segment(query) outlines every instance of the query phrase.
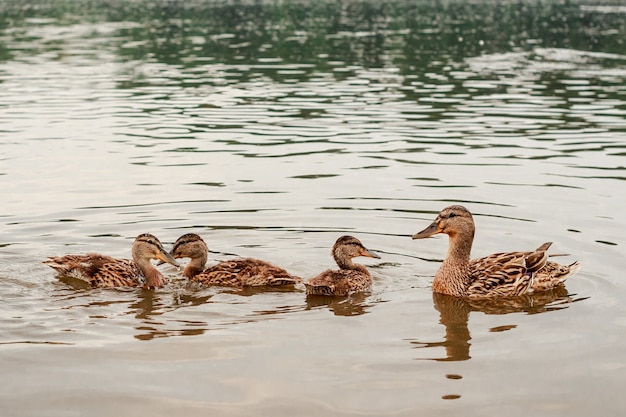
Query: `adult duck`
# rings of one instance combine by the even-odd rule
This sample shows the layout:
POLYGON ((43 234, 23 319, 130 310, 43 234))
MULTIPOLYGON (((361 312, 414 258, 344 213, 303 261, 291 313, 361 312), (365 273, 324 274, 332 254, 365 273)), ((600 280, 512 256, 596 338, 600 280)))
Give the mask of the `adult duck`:
POLYGON ((134 241, 132 247, 132 260, 126 259, 117 259, 109 256, 92 253, 80 255, 68 255, 57 257, 50 257, 43 262, 57 271, 59 275, 84 281, 93 287, 138 287, 142 286, 151 288, 160 287, 166 284, 166 280, 160 271, 153 266, 150 260, 157 259, 171 264, 178 267, 178 263, 163 247, 160 241, 154 236, 150 234, 140 234, 134 241))
POLYGON ((441 233, 449 235, 449 246, 447 256, 435 275, 433 283, 433 291, 458 297, 484 297, 515 296, 540 291, 544 291, 562 285, 566 279, 578 272, 581 265, 577 262, 565 266, 548 260, 547 250, 553 242, 546 242, 533 251, 498 253, 481 258, 470 260, 470 254, 474 237, 475 227, 472 215, 464 206, 454 205, 443 209, 428 227, 414 235, 412 239, 422 239, 441 233))
POLYGON ((264 286, 279 286, 292 285, 301 282, 300 278, 290 274, 284 269, 262 260, 252 258, 236 259, 221 262, 215 265, 205 267, 208 257, 208 248, 204 240, 198 234, 190 233, 178 238, 170 252, 171 256, 175 258, 191 258, 190 262, 183 271, 183 275, 191 280, 204 285, 209 285, 235 287, 264 286))
POLYGON ((369 271, 362 265, 357 264, 352 261, 353 258, 361 256, 375 258, 380 258, 380 256, 366 248, 357 238, 350 236, 342 236, 334 243, 331 253, 340 270, 327 270, 305 282, 306 295, 322 295, 345 296, 353 293, 369 291, 371 289, 372 281, 369 271))

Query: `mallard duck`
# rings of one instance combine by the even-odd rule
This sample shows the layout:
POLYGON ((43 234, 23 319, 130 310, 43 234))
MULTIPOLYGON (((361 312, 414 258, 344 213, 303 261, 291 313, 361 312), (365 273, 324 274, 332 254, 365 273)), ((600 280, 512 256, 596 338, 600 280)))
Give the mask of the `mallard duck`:
POLYGON ((412 237, 415 239, 426 238, 442 232, 449 236, 449 248, 446 258, 435 275, 433 283, 433 291, 454 296, 467 297, 482 297, 515 296, 538 291, 543 291, 562 285, 567 278, 577 273, 581 265, 577 262, 565 266, 548 260, 547 250, 553 242, 546 242, 533 251, 521 252, 497 253, 482 258, 470 260, 470 253, 474 237, 475 227, 471 213, 463 206, 453 205, 442 210, 432 224, 412 237))
POLYGON ((43 263, 53 268, 62 276, 79 279, 88 283, 93 287, 136 287, 140 286, 151 287, 160 287, 166 284, 165 277, 151 264, 150 259, 158 259, 178 267, 178 262, 167 253, 158 239, 150 234, 139 234, 132 245, 132 260, 126 259, 116 259, 109 256, 92 253, 82 255, 67 255, 59 257, 50 257, 43 263))
POLYGON ((331 253, 340 270, 327 270, 305 282, 306 294, 313 295, 327 295, 346 296, 352 293, 368 291, 371 287, 372 281, 369 271, 362 265, 353 263, 352 258, 360 256, 375 258, 380 258, 380 256, 364 247, 362 243, 356 238, 351 236, 342 236, 335 243, 332 249, 331 253))
POLYGON ((265 261, 251 258, 229 260, 204 268, 208 258, 208 248, 205 242, 199 235, 191 233, 179 237, 175 243, 170 253, 175 258, 191 258, 182 275, 204 285, 210 285, 236 287, 261 286, 276 286, 293 285, 301 281, 300 277, 293 276, 283 269, 265 261))

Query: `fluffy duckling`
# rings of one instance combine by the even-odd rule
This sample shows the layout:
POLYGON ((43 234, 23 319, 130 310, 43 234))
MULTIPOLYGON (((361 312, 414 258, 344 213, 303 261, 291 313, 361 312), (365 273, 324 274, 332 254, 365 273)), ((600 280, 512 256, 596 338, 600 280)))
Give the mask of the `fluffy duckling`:
POLYGON ((475 227, 472 215, 464 206, 454 205, 442 210, 431 225, 414 235, 413 239, 425 238, 441 233, 449 235, 449 247, 447 256, 435 275, 433 283, 433 291, 444 294, 462 297, 484 297, 515 296, 540 291, 548 290, 563 284, 566 279, 578 272, 580 265, 577 261, 567 266, 548 261, 547 250, 553 242, 546 242, 533 251, 521 252, 497 253, 482 258, 470 260, 470 254, 475 232, 475 227))
POLYGON ((364 266, 353 263, 352 258, 360 256, 375 258, 380 258, 380 256, 364 247, 362 243, 356 238, 351 236, 342 236, 337 240, 332 249, 331 253, 340 270, 327 270, 305 282, 306 294, 313 295, 327 295, 346 296, 353 293, 368 291, 371 289, 372 281, 370 273, 364 266))
POLYGON ((178 262, 167 253, 158 239, 150 234, 140 234, 132 244, 132 260, 126 259, 116 259, 109 256, 92 253, 81 255, 67 255, 59 257, 50 257, 43 263, 53 268, 62 276, 79 279, 88 283, 93 287, 160 287, 166 284, 165 277, 151 264, 150 259, 158 259, 178 267, 178 262))
POLYGON ((234 287, 263 286, 277 286, 292 285, 301 282, 300 278, 292 275, 283 269, 265 261, 251 258, 229 260, 204 268, 208 258, 208 248, 205 242, 199 235, 191 233, 179 237, 170 253, 175 258, 191 258, 190 262, 183 271, 183 276, 205 285, 212 285, 234 287))

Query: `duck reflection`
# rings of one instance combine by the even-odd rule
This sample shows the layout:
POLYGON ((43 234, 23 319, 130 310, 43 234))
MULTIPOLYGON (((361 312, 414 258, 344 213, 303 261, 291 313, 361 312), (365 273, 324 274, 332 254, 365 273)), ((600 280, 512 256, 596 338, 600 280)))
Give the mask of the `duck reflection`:
MULTIPOLYGON (((416 348, 426 348, 441 347, 445 348, 445 357, 428 358, 437 361, 464 361, 470 359, 471 335, 468 326, 470 312, 474 311, 489 314, 504 314, 524 312, 530 314, 534 314, 567 308, 568 304, 574 301, 565 288, 561 286, 549 291, 513 297, 507 297, 476 300, 451 296, 433 292, 433 301, 435 309, 440 313, 440 324, 445 326, 445 340, 433 342, 425 342, 414 340, 409 342, 416 348)), ((489 330, 495 332, 510 330, 516 327, 516 325, 504 325, 489 330)))
POLYGON ((146 290, 141 290, 138 295, 138 299, 129 305, 130 312, 134 314, 136 319, 147 320, 147 319, 151 320, 153 316, 161 315, 164 312, 157 310, 164 305, 160 301, 160 296, 156 295, 154 291, 146 290))
POLYGON ((224 288, 220 290, 221 293, 230 294, 245 297, 250 297, 262 294, 269 293, 273 294, 286 293, 294 293, 303 292, 300 288, 293 286, 286 285, 284 286, 254 286, 231 289, 232 288, 224 288))
POLYGON ((356 293, 349 296, 343 297, 316 295, 307 295, 306 300, 306 309, 308 310, 320 307, 327 307, 334 315, 341 316, 355 316, 367 313, 370 306, 372 305, 364 303, 368 295, 364 293, 356 293))
POLYGON ((464 298, 455 297, 433 292, 433 300, 436 310, 440 312, 440 323, 445 326, 446 332, 444 340, 436 342, 426 342, 410 341, 415 347, 420 348, 445 347, 446 352, 446 357, 442 358, 435 358, 436 361, 461 361, 470 359, 470 340, 471 338, 468 326, 469 315, 471 310, 470 304, 464 298))
MULTIPOLYGON (((203 334, 207 329, 207 323, 195 321, 179 321, 178 324, 183 324, 185 328, 170 329, 166 328, 164 322, 157 319, 157 317, 163 315, 166 311, 171 311, 183 306, 194 306, 206 303, 213 295, 197 295, 185 293, 174 294, 174 299, 169 301, 164 299, 163 294, 143 288, 138 294, 137 300, 129 305, 130 314, 134 314, 142 323, 134 328, 139 331, 134 337, 139 340, 151 340, 158 337, 181 336, 191 336, 203 334)), ((171 297, 172 293, 167 295, 171 297)))

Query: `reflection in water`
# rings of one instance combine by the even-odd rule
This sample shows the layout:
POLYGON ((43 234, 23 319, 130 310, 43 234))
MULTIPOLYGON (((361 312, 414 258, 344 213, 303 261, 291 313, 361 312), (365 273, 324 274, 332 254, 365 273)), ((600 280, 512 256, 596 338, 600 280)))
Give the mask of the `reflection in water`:
POLYGON ((365 314, 371 306, 370 304, 365 304, 366 294, 359 293, 344 297, 329 296, 317 295, 306 295, 307 310, 319 307, 326 307, 337 316, 355 316, 365 314))
POLYGON ((446 357, 442 358, 435 358, 436 361, 461 361, 470 359, 470 342, 471 337, 468 327, 468 321, 471 308, 469 304, 465 299, 441 294, 433 292, 433 300, 435 305, 435 309, 440 312, 440 323, 445 326, 446 332, 444 340, 437 342, 425 342, 411 341, 412 344, 419 348, 445 347, 446 353, 446 357))
POLYGON ((92 288, 90 284, 84 280, 76 278, 63 275, 60 275, 56 277, 59 281, 69 286, 74 289, 79 290, 88 290, 92 288))
MULTIPOLYGON (((572 299, 565 287, 561 286, 550 291, 513 297, 496 298, 477 300, 455 297, 433 292, 433 301, 435 309, 440 312, 440 323, 445 326, 446 332, 444 341, 432 342, 410 341, 417 348, 445 347, 446 357, 431 358, 436 361, 462 361, 470 359, 471 336, 468 326, 470 311, 482 312, 486 314, 504 314, 525 312, 529 314, 534 314, 567 308, 567 304, 582 299, 572 299)), ((507 325, 489 329, 493 332, 499 332, 513 329, 517 325, 507 325)))
POLYGON ((156 320, 156 317, 162 315, 173 306, 175 310, 177 305, 186 306, 196 306, 206 303, 213 295, 200 296, 196 296, 192 294, 182 294, 178 295, 174 294, 174 299, 170 304, 162 299, 163 295, 151 290, 145 289, 141 289, 138 295, 138 300, 129 306, 130 313, 135 315, 137 319, 141 320, 141 324, 134 328, 141 332, 133 336, 139 340, 151 340, 158 337, 181 336, 191 336, 203 334, 207 329, 207 323, 202 321, 178 320, 185 327, 181 329, 169 329, 165 328, 166 322, 156 320))
MULTIPOLYGON (((112 332, 119 334, 132 329, 131 334, 135 339, 145 341, 163 337, 200 335, 211 329, 258 321, 261 317, 266 318, 305 310, 311 306, 302 303, 303 292, 301 288, 293 287, 248 287, 239 289, 215 287, 205 288, 186 281, 173 281, 167 288, 156 291, 142 288, 93 289, 82 281, 63 277, 58 280, 71 288, 59 287, 54 299, 55 306, 49 311, 67 311, 79 318, 71 328, 63 327, 65 331, 76 334, 81 332, 81 327, 88 318, 87 325, 105 323, 113 326, 112 332), (296 294, 297 298, 285 302, 283 295, 296 294), (235 317, 231 316, 233 309, 239 312, 235 317), (134 318, 129 323, 127 317, 134 318)), ((365 313, 364 297, 334 300, 330 297, 319 305, 327 305, 339 315, 353 315, 365 313)), ((49 343, 36 340, 15 342, 14 338, 9 343, 49 343)), ((52 321, 49 326, 53 327, 52 321)))
POLYGON ((131 311, 135 310, 134 313, 136 318, 144 320, 150 320, 155 315, 159 315, 163 312, 158 310, 159 307, 163 307, 163 305, 159 303, 160 297, 156 295, 154 291, 145 289, 141 289, 138 295, 138 300, 134 303, 132 303, 129 307, 131 311))
MULTIPOLYGON (((292 285, 285 286, 249 286, 240 288, 224 287, 222 292, 227 294, 231 294, 240 296, 249 297, 265 293, 281 293, 302 292, 302 290, 292 285)), ((195 283, 190 282, 190 285, 195 285, 195 283)), ((197 287, 202 288, 199 284, 197 287)))

